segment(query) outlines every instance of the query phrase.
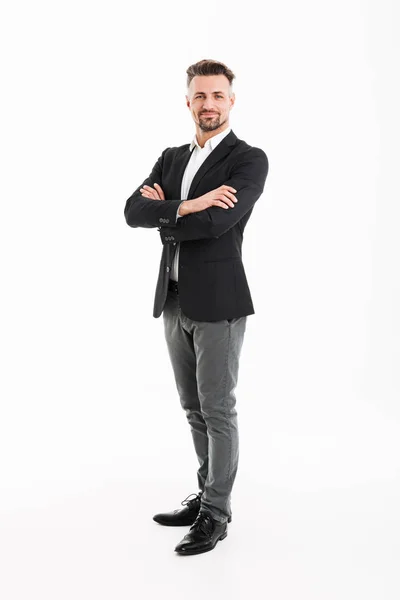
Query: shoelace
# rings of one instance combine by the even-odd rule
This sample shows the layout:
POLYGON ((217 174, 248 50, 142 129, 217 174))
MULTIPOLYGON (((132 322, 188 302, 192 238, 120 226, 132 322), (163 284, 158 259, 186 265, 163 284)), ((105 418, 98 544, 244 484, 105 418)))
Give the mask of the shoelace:
POLYGON ((186 499, 181 502, 182 505, 188 505, 190 509, 192 504, 193 505, 194 502, 199 501, 200 501, 202 492, 201 492, 198 494, 190 494, 186 499), (195 495, 195 498, 188 500, 190 497, 191 496, 195 495))
POLYGON ((193 524, 190 528, 190 530, 194 529, 198 529, 206 535, 211 535, 213 530, 213 525, 211 517, 206 513, 200 511, 193 524))

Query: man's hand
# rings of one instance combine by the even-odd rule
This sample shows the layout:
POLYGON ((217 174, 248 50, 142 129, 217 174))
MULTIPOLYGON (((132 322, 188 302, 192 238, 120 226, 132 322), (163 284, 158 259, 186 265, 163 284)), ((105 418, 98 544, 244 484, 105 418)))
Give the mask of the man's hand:
POLYGON ((161 200, 165 200, 164 192, 159 184, 155 183, 154 185, 156 189, 153 188, 149 186, 145 185, 139 190, 142 192, 142 196, 150 199, 161 200))
POLYGON ((227 209, 234 206, 238 199, 234 195, 237 190, 230 186, 223 185, 193 200, 185 200, 180 206, 178 213, 179 215, 184 216, 193 213, 202 211, 212 206, 221 207, 227 209))

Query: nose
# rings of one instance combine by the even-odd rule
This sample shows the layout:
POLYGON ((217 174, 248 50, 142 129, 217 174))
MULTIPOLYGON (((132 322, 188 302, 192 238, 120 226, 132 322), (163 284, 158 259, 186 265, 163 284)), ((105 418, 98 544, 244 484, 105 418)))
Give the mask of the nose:
POLYGON ((212 99, 205 99, 203 103, 203 106, 202 111, 204 112, 211 111, 209 112, 214 112, 214 109, 212 99))

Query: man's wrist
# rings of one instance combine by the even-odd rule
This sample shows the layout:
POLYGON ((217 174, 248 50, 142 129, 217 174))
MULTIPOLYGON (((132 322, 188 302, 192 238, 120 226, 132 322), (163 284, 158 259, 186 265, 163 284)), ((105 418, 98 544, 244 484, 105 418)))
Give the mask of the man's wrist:
POLYGON ((184 216, 188 214, 189 214, 189 212, 188 201, 183 201, 179 207, 178 213, 180 216, 184 216))

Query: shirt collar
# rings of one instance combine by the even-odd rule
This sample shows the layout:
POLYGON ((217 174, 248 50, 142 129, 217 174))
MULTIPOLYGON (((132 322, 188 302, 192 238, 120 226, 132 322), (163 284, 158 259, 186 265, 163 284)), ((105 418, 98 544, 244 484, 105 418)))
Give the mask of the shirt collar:
POLYGON ((196 145, 199 149, 203 149, 209 146, 213 151, 218 144, 218 143, 222 141, 222 139, 230 133, 231 129, 229 126, 227 129, 212 137, 205 143, 204 148, 201 148, 198 144, 196 134, 194 137, 190 145, 190 150, 191 152, 196 145))

